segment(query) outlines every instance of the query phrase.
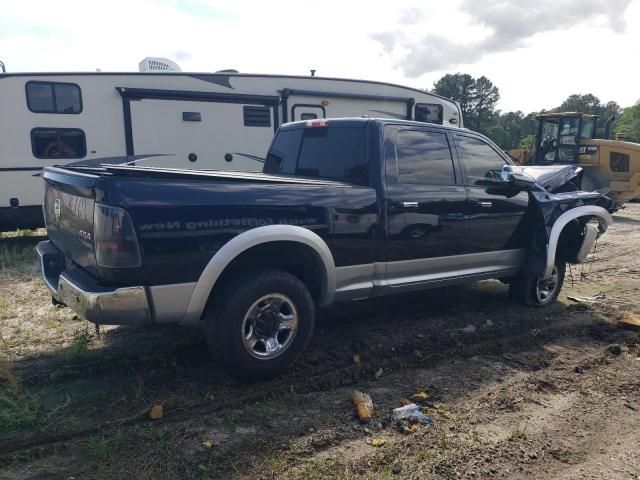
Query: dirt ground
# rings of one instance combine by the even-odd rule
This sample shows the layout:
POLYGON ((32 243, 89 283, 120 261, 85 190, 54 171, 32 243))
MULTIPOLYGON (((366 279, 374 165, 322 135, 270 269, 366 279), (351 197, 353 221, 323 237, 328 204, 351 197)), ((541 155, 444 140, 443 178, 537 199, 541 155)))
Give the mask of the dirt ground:
POLYGON ((151 478, 247 478, 266 479, 371 478, 640 479, 640 349, 638 332, 617 326, 625 314, 640 316, 640 205, 632 204, 615 214, 615 225, 599 240, 593 264, 572 269, 558 304, 544 309, 529 309, 509 302, 506 285, 493 281, 338 306, 320 312, 317 329, 309 349, 286 377, 246 386, 229 378, 208 356, 200 331, 181 328, 103 328, 99 339, 93 327, 66 309, 54 308, 39 277, 32 248, 38 238, 24 235, 0 240, 0 478, 36 479, 151 478), (402 434, 392 420, 392 410, 418 390, 430 394, 423 406, 433 423, 402 434), (370 394, 376 409, 371 423, 363 425, 357 419, 350 401, 354 388, 370 394), (148 418, 153 404, 164 406, 162 419, 148 418))

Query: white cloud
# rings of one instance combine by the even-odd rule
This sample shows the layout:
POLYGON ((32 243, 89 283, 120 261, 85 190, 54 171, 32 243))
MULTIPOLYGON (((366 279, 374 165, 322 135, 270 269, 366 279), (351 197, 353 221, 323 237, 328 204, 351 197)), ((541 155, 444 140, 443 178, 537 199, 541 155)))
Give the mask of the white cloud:
POLYGON ((393 2, 318 0, 288 0, 267 2, 207 0, 111 0, 107 2, 28 0, 4 2, 0 22, 0 57, 12 71, 134 71, 142 57, 163 56, 177 61, 185 71, 212 71, 232 67, 244 72, 306 74, 314 67, 319 75, 370 79, 394 82, 421 88, 430 87, 442 74, 464 71, 477 76, 486 75, 501 88, 501 108, 531 110, 554 106, 570 93, 591 91, 603 100, 615 100, 626 106, 640 97, 637 82, 640 66, 633 60, 640 57, 640 0, 634 0, 627 9, 628 0, 608 0, 603 11, 599 0, 583 0, 577 8, 572 0, 512 0, 508 7, 495 0, 484 2, 465 0, 400 0, 393 2), (522 9, 533 4, 534 10, 522 9))

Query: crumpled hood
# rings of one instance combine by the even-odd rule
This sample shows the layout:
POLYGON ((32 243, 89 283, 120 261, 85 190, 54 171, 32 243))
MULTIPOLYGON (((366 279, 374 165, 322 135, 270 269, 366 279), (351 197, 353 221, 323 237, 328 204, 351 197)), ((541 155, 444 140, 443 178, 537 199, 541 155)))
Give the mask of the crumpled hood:
POLYGON ((571 165, 554 165, 550 166, 518 166, 512 167, 512 170, 517 171, 521 174, 533 178, 537 185, 550 192, 552 192, 566 184, 581 173, 582 168, 571 165))

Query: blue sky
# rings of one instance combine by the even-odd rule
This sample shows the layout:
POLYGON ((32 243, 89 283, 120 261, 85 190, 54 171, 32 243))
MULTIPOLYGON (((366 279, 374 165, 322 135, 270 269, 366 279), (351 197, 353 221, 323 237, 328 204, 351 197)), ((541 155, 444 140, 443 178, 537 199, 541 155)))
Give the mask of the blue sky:
POLYGON ((568 94, 592 92, 604 101, 614 100, 626 107, 639 99, 640 55, 640 0, 482 0, 397 0, 393 2, 353 0, 273 0, 269 2, 202 0, 112 0, 105 2, 70 0, 4 0, 0 22, 0 58, 10 71, 134 71, 145 56, 160 56, 176 60, 184 71, 212 71, 233 67, 243 72, 305 74, 313 67, 319 75, 388 81, 426 89, 445 73, 463 72, 487 76, 501 89, 500 109, 531 111, 557 106, 568 94))

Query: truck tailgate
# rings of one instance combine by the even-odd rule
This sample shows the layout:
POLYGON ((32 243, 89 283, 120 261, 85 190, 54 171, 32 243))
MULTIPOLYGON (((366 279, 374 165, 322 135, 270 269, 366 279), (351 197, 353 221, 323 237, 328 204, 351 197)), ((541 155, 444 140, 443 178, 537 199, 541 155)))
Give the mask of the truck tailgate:
POLYGON ((45 222, 50 240, 64 253, 65 257, 72 259, 75 263, 90 270, 95 269, 96 263, 93 233, 95 195, 93 187, 95 182, 96 176, 60 170, 48 169, 45 180, 44 211, 45 222))

